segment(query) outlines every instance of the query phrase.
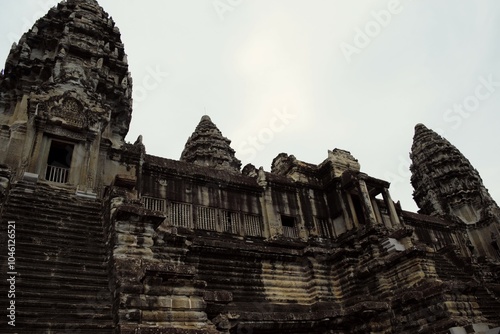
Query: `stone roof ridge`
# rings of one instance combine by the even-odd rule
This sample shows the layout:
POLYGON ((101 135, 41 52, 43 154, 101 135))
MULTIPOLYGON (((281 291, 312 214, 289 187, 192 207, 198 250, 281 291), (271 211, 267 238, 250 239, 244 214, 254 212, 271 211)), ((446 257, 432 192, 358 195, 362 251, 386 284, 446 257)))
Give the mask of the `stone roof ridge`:
POLYGON ((293 168, 300 170, 303 173, 316 173, 318 169, 318 165, 311 163, 306 162, 298 159, 293 155, 289 155, 286 153, 279 153, 273 160, 271 166, 271 173, 285 175, 293 168))
POLYGON ((193 133, 188 139, 179 161, 193 163, 202 166, 211 167, 217 169, 221 169, 237 173, 240 173, 241 161, 235 157, 235 152, 230 145, 231 141, 225 137, 208 115, 203 115, 193 133))
POLYGON ((208 179, 217 180, 224 184, 238 184, 250 187, 257 187, 257 185, 255 177, 250 176, 240 173, 236 173, 222 169, 215 169, 205 166, 168 158, 157 156, 150 154, 145 154, 144 158, 147 168, 159 169, 165 172, 171 172, 180 175, 188 175, 192 177, 202 177, 208 179))
POLYGON ((444 226, 449 226, 454 222, 447 220, 443 217, 427 215, 422 213, 416 213, 411 211, 403 210, 402 211, 403 218, 408 219, 412 219, 418 221, 431 223, 438 224, 444 226))

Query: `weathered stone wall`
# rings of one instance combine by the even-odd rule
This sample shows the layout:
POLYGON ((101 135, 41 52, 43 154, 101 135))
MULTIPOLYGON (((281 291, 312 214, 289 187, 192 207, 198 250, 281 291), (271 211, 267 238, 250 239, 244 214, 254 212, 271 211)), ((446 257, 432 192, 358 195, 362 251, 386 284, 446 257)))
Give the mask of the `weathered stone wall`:
POLYGON ((143 209, 139 203, 133 200, 129 190, 116 185, 109 192, 109 213, 107 230, 110 234, 108 250, 112 267, 110 274, 114 293, 114 319, 117 333, 157 333, 161 327, 161 332, 178 333, 216 333, 215 327, 207 322, 206 305, 204 294, 206 283, 196 278, 196 270, 193 266, 185 264, 185 256, 189 243, 188 239, 159 228, 165 217, 156 213, 143 209))
POLYGON ((207 302, 207 319, 219 325, 224 318, 224 328, 236 332, 250 329, 255 333, 297 333, 305 331, 319 333, 328 332, 323 326, 339 328, 339 332, 359 333, 374 332, 387 333, 420 331, 444 332, 453 325, 484 321, 467 282, 459 289, 441 281, 442 277, 435 269, 436 265, 447 266, 448 262, 432 252, 458 239, 456 232, 451 233, 441 222, 442 231, 422 228, 438 220, 404 212, 390 199, 385 182, 350 171, 340 177, 326 171, 331 162, 327 162, 319 169, 284 155, 275 160, 275 170, 283 175, 254 170, 240 176, 222 171, 210 172, 208 168, 147 156, 142 175, 142 196, 165 201, 161 211, 167 216, 162 224, 163 228, 189 239, 189 246, 185 248, 185 261, 195 268, 197 279, 206 282, 205 293, 229 292, 233 296, 230 304, 207 302), (223 231, 225 210, 240 214, 231 223, 242 223, 244 214, 250 212, 262 215, 263 233, 258 236, 248 235, 244 227, 223 231), (169 207, 177 203, 189 204, 188 221, 177 221, 169 207), (199 225, 198 206, 214 209, 213 225, 199 225), (404 227, 404 219, 409 219, 418 233, 404 227), (415 249, 412 239, 422 245, 415 249), (376 199, 375 194, 382 194, 383 199, 376 199))

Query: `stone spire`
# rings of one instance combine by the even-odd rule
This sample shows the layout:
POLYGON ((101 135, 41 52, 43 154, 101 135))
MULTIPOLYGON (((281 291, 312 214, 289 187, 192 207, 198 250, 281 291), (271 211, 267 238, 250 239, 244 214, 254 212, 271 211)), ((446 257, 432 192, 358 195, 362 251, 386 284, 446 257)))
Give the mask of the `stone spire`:
POLYGON ((433 131, 421 124, 416 124, 411 154, 412 164, 410 168, 412 173, 411 182, 414 188, 413 196, 422 213, 441 217, 470 224, 483 221, 499 210, 495 203, 484 186, 479 174, 457 148, 433 131))
POLYGON ((200 122, 193 133, 188 140, 179 160, 196 164, 202 166, 206 166, 218 169, 222 169, 234 172, 239 172, 242 163, 235 156, 235 152, 230 146, 231 141, 222 135, 221 131, 217 127, 211 120, 210 117, 205 115, 201 118, 200 122))
MULTIPOLYGON (((107 119, 101 121, 101 125, 106 127, 109 139, 118 142, 122 141, 128 131, 132 109, 132 83, 119 30, 114 22, 95 0, 68 0, 60 3, 36 22, 32 28, 22 36, 18 44, 14 44, 6 61, 4 75, 0 77, 0 117, 11 117, 15 110, 19 110, 19 101, 25 100, 38 105, 37 112, 50 108, 51 104, 57 95, 61 97, 54 104, 59 104, 70 95, 79 101, 81 109, 91 111, 88 115, 91 121, 102 116, 107 119), (52 101, 39 101, 38 96, 53 96, 52 101)), ((17 119, 25 119, 27 115, 16 115, 17 119)), ((27 112, 34 112, 28 108, 27 112)))

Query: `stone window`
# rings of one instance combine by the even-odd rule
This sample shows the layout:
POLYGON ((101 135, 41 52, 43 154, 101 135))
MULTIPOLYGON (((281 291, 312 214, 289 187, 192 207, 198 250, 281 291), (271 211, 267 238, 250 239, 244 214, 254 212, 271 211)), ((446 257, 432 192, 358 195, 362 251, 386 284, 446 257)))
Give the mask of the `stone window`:
POLYGON ((198 206, 196 209, 196 228, 206 230, 211 230, 216 231, 217 213, 216 209, 207 207, 198 206))
POLYGON ((360 224, 366 224, 366 222, 364 213, 361 201, 357 195, 352 195, 352 200, 355 211, 355 214, 360 224))
POLYGON ((298 236, 298 231, 296 225, 296 221, 295 217, 283 215, 281 215, 281 222, 283 230, 283 235, 290 238, 297 238, 298 236))
POLYGON ((59 183, 67 183, 68 181, 71 164, 72 157, 73 153, 74 145, 69 143, 52 140, 47 160, 46 172, 45 173, 45 178, 47 181, 59 183))
POLYGON ((244 225, 245 235, 252 236, 263 236, 262 220, 261 216, 253 215, 249 214, 245 214, 244 217, 244 225))
POLYGON ((329 224, 328 219, 315 217, 316 225, 316 226, 321 237, 326 238, 333 238, 333 234, 329 224))
POLYGON ((166 207, 164 198, 163 199, 144 196, 142 198, 142 202, 145 208, 154 211, 159 211, 164 212, 166 207))
POLYGON ((222 210, 224 211, 221 211, 221 228, 222 232, 236 234, 238 233, 239 219, 239 214, 235 212, 226 211, 222 210))
POLYGON ((168 217, 172 225, 176 226, 180 226, 188 228, 191 228, 192 217, 191 212, 191 205, 183 203, 170 203, 169 208, 168 217))

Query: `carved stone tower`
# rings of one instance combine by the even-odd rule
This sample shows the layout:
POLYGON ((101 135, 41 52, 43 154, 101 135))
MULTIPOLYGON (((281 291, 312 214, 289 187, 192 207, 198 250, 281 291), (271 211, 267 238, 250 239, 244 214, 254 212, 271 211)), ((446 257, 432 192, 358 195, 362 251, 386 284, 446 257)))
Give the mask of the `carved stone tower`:
POLYGON ((222 135, 221 131, 217 127, 211 120, 210 117, 205 115, 201 118, 200 122, 193 133, 188 140, 182 153, 180 160, 203 166, 235 172, 239 172, 242 163, 235 157, 235 152, 230 146, 231 141, 222 135))
POLYGON ((120 38, 120 33, 113 21, 95 0, 69 0, 60 3, 35 23, 31 30, 24 34, 18 44, 14 44, 7 59, 4 73, 0 78, 0 123, 4 125, 0 130, 0 163, 11 165, 18 177, 26 173, 34 174, 41 180, 58 183, 88 192, 94 192, 102 186, 105 178, 103 157, 106 149, 122 147, 130 123, 132 110, 131 89, 132 84, 123 45, 120 38))
POLYGON ((421 124, 416 124, 411 156, 413 164, 410 168, 412 173, 411 182, 414 188, 414 198, 420 209, 420 213, 440 217, 451 221, 464 228, 469 232, 469 236, 480 255, 497 255, 496 251, 488 241, 492 234, 498 236, 499 230, 498 218, 500 209, 492 198, 483 184, 478 172, 456 147, 433 131, 421 124))

